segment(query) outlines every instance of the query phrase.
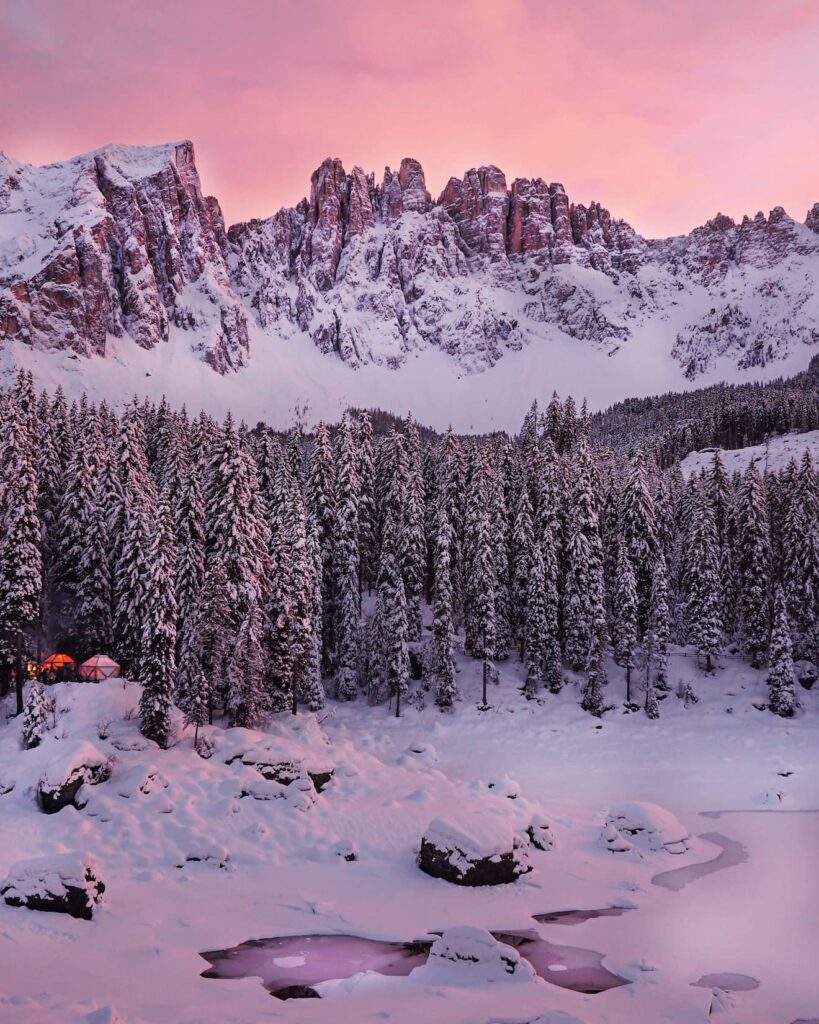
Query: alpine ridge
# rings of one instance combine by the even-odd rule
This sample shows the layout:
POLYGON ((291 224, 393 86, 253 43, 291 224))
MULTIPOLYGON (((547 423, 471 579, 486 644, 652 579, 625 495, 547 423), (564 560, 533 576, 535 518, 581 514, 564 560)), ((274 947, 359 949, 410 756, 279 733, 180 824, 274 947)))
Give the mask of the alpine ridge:
POLYGON ((436 348, 451 357, 458 370, 473 374, 495 365, 507 351, 548 344, 558 334, 612 356, 641 332, 657 332, 684 377, 692 380, 718 365, 745 371, 785 358, 819 342, 819 203, 800 224, 779 208, 738 222, 720 214, 686 236, 648 240, 598 203, 572 204, 562 185, 539 178, 508 180, 497 166, 475 168, 449 180, 437 200, 431 196, 419 161, 407 158, 379 180, 355 166, 348 174, 339 159, 326 159, 312 176, 308 198, 265 219, 225 227, 218 200, 203 195, 190 141, 149 148, 116 145, 38 169, 0 154, 0 341, 42 350, 67 350, 78 356, 105 355, 109 338, 129 338, 142 349, 177 343, 173 328, 188 334, 192 349, 221 375, 252 364, 254 331, 268 344, 304 336, 323 353, 354 367, 372 364, 398 369, 415 352, 436 348))

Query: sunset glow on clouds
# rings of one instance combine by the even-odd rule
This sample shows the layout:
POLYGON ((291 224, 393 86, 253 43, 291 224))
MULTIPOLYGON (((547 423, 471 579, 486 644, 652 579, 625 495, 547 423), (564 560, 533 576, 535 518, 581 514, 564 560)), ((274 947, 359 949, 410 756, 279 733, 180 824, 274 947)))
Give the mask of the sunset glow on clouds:
POLYGON ((395 3, 388 0, 274 0, 101 2, 97 0, 0 0, 0 150, 35 164, 58 160, 112 141, 151 144, 182 138, 194 139, 204 188, 220 198, 228 222, 267 214, 304 196, 312 170, 329 154, 377 173, 409 154, 422 161, 432 195, 438 195, 449 176, 481 163, 495 163, 512 177, 538 176, 563 182, 574 201, 599 200, 647 236, 684 232, 721 210, 736 217, 781 204, 798 220, 819 197, 819 5, 813 0, 690 0, 577 0, 442 0, 395 3))

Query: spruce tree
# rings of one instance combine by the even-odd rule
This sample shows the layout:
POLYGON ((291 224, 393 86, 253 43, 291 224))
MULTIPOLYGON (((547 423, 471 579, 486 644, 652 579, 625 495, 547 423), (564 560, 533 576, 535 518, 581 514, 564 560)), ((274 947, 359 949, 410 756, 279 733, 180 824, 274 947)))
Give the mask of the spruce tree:
MULTIPOLYGON (((16 661, 16 705, 18 714, 23 712, 23 688, 22 647, 25 633, 36 624, 39 614, 42 582, 41 527, 37 504, 37 477, 34 460, 35 437, 30 432, 30 418, 24 405, 12 396, 5 420, 6 433, 0 459, 0 587, 0 643, 5 661, 16 661)), ((30 383, 27 377, 23 379, 27 390, 30 383)))
POLYGON ((534 696, 543 685, 544 671, 544 646, 547 635, 544 566, 542 553, 539 544, 534 549, 529 569, 524 642, 526 674, 525 691, 527 695, 534 696))
POLYGON ((202 592, 189 609, 186 617, 184 633, 179 653, 175 693, 175 702, 184 715, 186 725, 193 725, 195 729, 194 743, 198 743, 200 728, 208 722, 212 706, 212 696, 211 681, 205 673, 203 662, 204 639, 202 635, 204 596, 202 592))
POLYGON ((712 505, 707 497, 697 488, 687 531, 687 554, 685 564, 685 608, 690 640, 696 647, 699 656, 705 658, 707 671, 713 671, 713 657, 720 652, 722 645, 722 627, 720 614, 721 600, 718 557, 712 505))
POLYGON ((145 736, 163 747, 168 747, 172 737, 171 707, 176 674, 175 650, 176 646, 176 609, 172 571, 172 543, 170 517, 166 507, 162 503, 159 507, 147 560, 147 581, 140 658, 140 673, 143 688, 139 706, 140 714, 140 729, 145 736))
POLYGON ((781 717, 791 717, 794 713, 796 706, 794 687, 794 673, 790 627, 785 598, 781 587, 776 587, 774 619, 770 645, 771 653, 768 678, 769 704, 771 710, 781 717))
POLYGON ((426 540, 424 528, 425 499, 422 469, 420 436, 416 423, 409 417, 407 423, 407 437, 406 441, 407 471, 403 489, 401 532, 402 536, 401 569, 407 603, 409 641, 418 641, 421 637, 422 624, 420 604, 426 563, 426 540))
POLYGON ((407 691, 409 682, 408 633, 406 598, 399 564, 398 551, 400 540, 397 520, 392 509, 389 509, 384 525, 379 572, 378 597, 382 650, 385 669, 386 682, 390 695, 395 698, 395 715, 399 718, 401 699, 407 691))
POLYGON ((333 670, 335 639, 335 598, 333 564, 333 550, 335 541, 336 501, 335 462, 327 428, 322 422, 317 429, 310 460, 306 498, 308 511, 315 530, 321 561, 321 655, 323 672, 328 673, 333 670))
POLYGON ((472 460, 464 528, 464 618, 466 651, 473 657, 486 660, 494 657, 496 649, 496 606, 494 556, 492 540, 491 505, 492 476, 484 452, 477 449, 472 460))
POLYGON ((349 423, 345 421, 342 426, 338 442, 336 492, 336 524, 333 563, 336 622, 335 631, 337 646, 336 696, 342 700, 354 700, 358 692, 357 668, 359 636, 360 562, 358 509, 359 500, 358 456, 349 423))
POLYGON ((768 642, 769 624, 770 540, 766 498, 759 473, 752 461, 746 472, 738 499, 738 511, 737 564, 741 614, 745 643, 753 667, 759 668, 768 642))
POLYGON ((435 525, 434 548, 434 582, 432 667, 435 680, 435 702, 442 709, 451 708, 459 696, 455 676, 455 668, 453 655, 454 631, 452 601, 451 556, 454 534, 444 501, 439 501, 435 525))
POLYGON ((626 671, 626 702, 631 704, 631 675, 634 667, 637 644, 638 610, 637 589, 630 556, 627 551, 625 543, 620 543, 618 547, 614 600, 614 620, 612 632, 615 660, 626 671))

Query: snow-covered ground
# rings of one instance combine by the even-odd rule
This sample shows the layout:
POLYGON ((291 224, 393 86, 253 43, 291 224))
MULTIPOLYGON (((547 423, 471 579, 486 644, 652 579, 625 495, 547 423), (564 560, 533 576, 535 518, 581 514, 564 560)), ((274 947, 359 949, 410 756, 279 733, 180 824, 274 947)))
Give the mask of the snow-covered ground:
POLYGON ((329 704, 322 714, 276 717, 264 731, 208 729, 215 751, 208 761, 195 754, 190 733, 166 751, 141 739, 134 713, 141 689, 136 683, 63 684, 50 690, 57 703, 56 725, 39 748, 25 752, 7 699, 0 726, 0 883, 20 859, 91 854, 107 889, 91 921, 0 905, 0 1019, 5 1024, 94 1024, 119 1018, 128 1024, 258 1024, 263 1021, 324 1022, 548 1022, 552 1024, 703 1024, 711 1018, 731 1024, 770 1024, 819 1017, 815 962, 819 939, 816 857, 819 839, 819 691, 798 690, 803 705, 794 720, 782 720, 754 706, 765 701, 764 675, 729 657, 711 677, 698 672, 693 658, 678 650, 671 658, 672 691, 662 703, 659 721, 622 710, 622 672, 611 665, 607 701, 618 706, 599 721, 580 711, 576 685, 535 702, 522 699, 517 663, 502 665, 500 685, 490 687, 490 710, 479 710, 479 662, 460 661, 463 700, 452 715, 408 705, 398 720, 384 707, 329 704), (201 951, 223 949, 253 938, 330 933, 406 941, 457 926, 507 931, 537 929, 545 940, 604 953, 604 966, 631 983, 593 996, 569 991, 537 978, 449 983, 447 973, 424 969, 406 978, 367 974, 321 987, 323 998, 282 1002, 270 996, 257 979, 205 980, 201 951), (538 814, 549 822, 555 848, 528 851, 534 869, 511 885, 468 889, 425 875, 414 863, 422 834, 436 817, 457 826, 476 818, 520 833, 538 814), (80 794, 85 807, 46 816, 35 803, 38 781, 93 748, 114 760, 110 778, 80 794), (336 770, 324 792, 264 780, 254 765, 278 758, 303 759, 308 771, 336 770), (616 905, 636 908, 576 924, 535 923, 533 914, 616 905), (632 850, 615 853, 601 837, 608 818, 617 826, 647 815, 655 836, 622 834, 632 850), (705 976, 734 974, 758 980, 759 987, 728 993, 693 984, 705 976), (688 872, 679 885, 651 882, 658 875, 716 858, 740 845, 711 873, 688 872), (700 702, 686 707, 675 689, 690 679, 700 702), (634 801, 656 803, 669 814, 628 806, 634 801))
POLYGON ((260 420, 284 430, 300 418, 308 427, 320 420, 337 421, 346 407, 381 408, 403 417, 411 411, 417 421, 436 429, 469 433, 502 430, 517 432, 532 401, 547 402, 554 391, 586 401, 593 412, 625 398, 698 388, 722 381, 765 381, 804 370, 813 352, 800 345, 786 358, 742 372, 727 358, 717 359, 711 370, 687 382, 670 353, 678 323, 670 321, 634 326, 632 339, 613 356, 543 323, 524 349, 508 352, 494 367, 479 373, 466 373, 451 357, 433 348, 407 354, 407 362, 398 370, 372 364, 353 368, 333 355, 322 354, 305 334, 274 339, 250 324, 250 366, 221 377, 202 361, 194 346, 207 343, 207 336, 172 328, 169 342, 146 351, 127 338, 108 338, 106 356, 80 357, 68 351, 42 351, 15 344, 0 346, 0 378, 11 379, 19 367, 31 370, 39 386, 52 390, 60 384, 71 400, 85 393, 118 409, 136 394, 158 400, 164 395, 175 408, 203 409, 220 418, 229 410, 252 425, 260 420))
MULTIPOLYGON (((794 433, 772 436, 768 443, 735 450, 719 450, 727 472, 731 474, 736 471, 743 473, 751 461, 755 461, 760 472, 779 470, 784 469, 793 459, 798 465, 806 451, 810 452, 814 466, 819 465, 819 430, 800 433, 794 433)), ((685 477, 711 466, 714 458, 714 449, 690 453, 680 464, 685 477)))

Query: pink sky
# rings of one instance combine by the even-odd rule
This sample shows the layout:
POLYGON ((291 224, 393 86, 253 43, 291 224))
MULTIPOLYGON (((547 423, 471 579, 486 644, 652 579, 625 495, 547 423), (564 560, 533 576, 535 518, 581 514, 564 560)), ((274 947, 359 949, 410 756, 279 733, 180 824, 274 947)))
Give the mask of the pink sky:
POLYGON ((685 231, 721 210, 736 217, 781 204, 800 221, 819 195, 819 4, 814 0, 408 0, 188 0, 0 0, 0 150, 35 164, 58 160, 112 141, 146 144, 193 138, 205 190, 220 197, 228 223, 294 204, 308 189, 311 170, 328 154, 378 173, 408 154, 421 160, 435 196, 449 177, 481 163, 495 163, 508 174, 562 181, 574 202, 598 199, 649 237, 685 231))

